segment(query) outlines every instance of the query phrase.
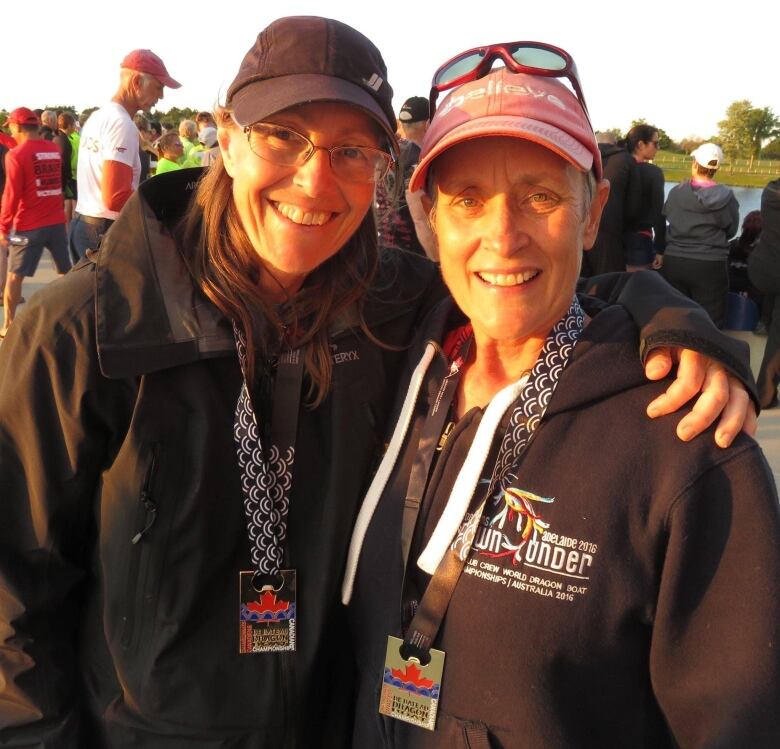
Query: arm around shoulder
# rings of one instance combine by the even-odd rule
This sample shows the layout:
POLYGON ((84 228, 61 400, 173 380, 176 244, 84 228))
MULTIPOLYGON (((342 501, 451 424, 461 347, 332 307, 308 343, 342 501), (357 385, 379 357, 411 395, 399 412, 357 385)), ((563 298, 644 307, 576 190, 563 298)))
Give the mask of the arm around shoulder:
POLYGON ((730 337, 718 330, 702 307, 676 290, 654 271, 639 271, 631 274, 620 288, 616 301, 627 309, 639 329, 640 337, 640 355, 644 361, 651 350, 661 347, 672 347, 696 351, 717 361, 741 381, 757 403, 755 384, 749 362, 749 351, 746 343, 730 337))

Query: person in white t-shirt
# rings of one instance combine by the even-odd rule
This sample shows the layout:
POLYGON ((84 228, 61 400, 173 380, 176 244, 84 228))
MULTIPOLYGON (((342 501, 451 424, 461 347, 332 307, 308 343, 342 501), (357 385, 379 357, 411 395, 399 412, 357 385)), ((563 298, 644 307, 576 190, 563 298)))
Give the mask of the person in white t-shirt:
POLYGON ((170 77, 162 60, 150 50, 140 49, 127 54, 120 66, 120 84, 117 92, 108 104, 95 111, 86 122, 81 133, 77 173, 78 196, 75 219, 71 222, 69 242, 71 254, 75 263, 90 249, 97 247, 102 236, 117 217, 123 205, 138 186, 140 177, 140 164, 138 148, 138 131, 131 118, 139 110, 148 110, 163 98, 163 87, 178 88, 182 85, 170 77))

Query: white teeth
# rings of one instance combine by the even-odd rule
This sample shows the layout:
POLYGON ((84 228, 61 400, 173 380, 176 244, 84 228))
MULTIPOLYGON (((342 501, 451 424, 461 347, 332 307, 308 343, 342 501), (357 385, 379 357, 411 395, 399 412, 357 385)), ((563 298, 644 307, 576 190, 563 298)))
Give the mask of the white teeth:
POLYGON ((538 271, 533 270, 529 270, 521 273, 513 274, 509 273, 505 274, 498 274, 483 272, 476 274, 485 282, 492 285, 506 287, 520 285, 532 279, 538 275, 538 271))
POLYGON ((289 220, 295 223, 309 226, 314 225, 320 226, 326 223, 330 218, 332 214, 329 212, 306 212, 298 206, 280 203, 275 203, 276 207, 279 212, 289 220))

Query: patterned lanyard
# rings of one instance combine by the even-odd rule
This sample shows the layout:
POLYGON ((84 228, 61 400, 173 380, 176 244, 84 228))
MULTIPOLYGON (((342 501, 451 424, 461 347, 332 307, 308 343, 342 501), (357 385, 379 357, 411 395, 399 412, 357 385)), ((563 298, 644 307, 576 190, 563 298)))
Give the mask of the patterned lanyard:
MULTIPOLYGON (((271 441, 265 450, 261 442, 259 426, 246 378, 246 340, 243 333, 234 324, 234 332, 243 381, 235 412, 234 434, 246 515, 252 562, 257 574, 277 577, 283 564, 286 529, 295 452, 295 443, 303 369, 303 358, 301 350, 292 350, 279 357, 274 390, 271 441)), ((267 413, 260 416, 268 419, 267 413)))
MULTIPOLYGON (((556 324, 548 336, 527 382, 514 383, 497 394, 486 410, 460 473, 456 481, 444 512, 418 562, 418 567, 432 575, 456 535, 465 516, 479 480, 482 478, 489 449, 499 422, 512 402, 517 401, 503 437, 486 496, 491 496, 496 486, 504 487, 512 477, 512 470, 534 434, 546 410, 556 386, 584 327, 584 314, 575 295, 567 312, 556 324)), ((479 510, 471 516, 465 531, 466 541, 475 534, 481 514, 479 510)), ((460 554, 468 554, 469 544, 459 544, 460 554)))
POLYGON ((537 428, 545 412, 562 373, 584 328, 584 313, 575 295, 568 311, 558 322, 547 338, 542 351, 531 373, 529 381, 523 391, 522 398, 513 411, 502 441, 491 482, 490 491, 498 484, 504 490, 512 477, 511 471, 537 428))
MULTIPOLYGON (((496 394, 483 415, 468 454, 456 480, 446 506, 428 544, 418 560, 418 567, 432 575, 418 606, 409 608, 415 611, 403 638, 388 636, 379 705, 380 714, 412 723, 431 730, 435 729, 436 713, 441 696, 445 653, 432 647, 445 616, 472 545, 473 532, 462 534, 452 543, 466 515, 480 479, 485 474, 485 464, 499 424, 510 407, 515 403, 492 474, 491 487, 506 480, 533 436, 545 412, 561 374, 583 329, 584 316, 575 296, 568 311, 553 328, 532 371, 496 394), (414 684, 414 697, 409 696, 408 684, 414 684)), ((485 501, 467 522, 470 531, 480 521, 485 501)))

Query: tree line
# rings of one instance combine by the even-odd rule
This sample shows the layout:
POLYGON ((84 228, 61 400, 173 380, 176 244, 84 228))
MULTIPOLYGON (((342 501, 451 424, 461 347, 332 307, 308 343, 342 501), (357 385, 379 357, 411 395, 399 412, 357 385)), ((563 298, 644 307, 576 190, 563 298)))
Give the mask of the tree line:
MULTIPOLYGON (((726 157, 732 159, 780 159, 780 118, 776 116, 770 107, 754 107, 748 99, 735 101, 727 108, 724 119, 718 122, 718 132, 707 138, 686 138, 679 141, 673 141, 662 128, 652 125, 659 133, 659 148, 676 153, 689 154, 701 144, 709 141, 719 143, 726 157)), ((619 140, 627 135, 616 128, 611 128, 607 131, 611 133, 619 140)), ((632 120, 631 127, 641 124, 650 124, 644 119, 632 120)))
MULTIPOLYGON (((676 153, 690 153, 703 142, 712 141, 720 144, 727 158, 755 159, 759 158, 780 159, 780 118, 776 116, 770 107, 754 107, 748 99, 734 101, 727 109, 724 119, 718 122, 718 132, 707 138, 687 138, 675 143, 661 127, 654 126, 659 133, 659 148, 676 153)), ((173 107, 166 111, 156 110, 145 114, 151 119, 175 126, 184 119, 194 119, 199 109, 173 107)), ((66 111, 78 113, 74 106, 47 106, 43 108, 59 112, 66 111)), ((618 139, 625 137, 625 133, 615 127, 608 130, 618 139)), ((632 120, 631 127, 640 124, 648 124, 645 119, 632 120)), ((81 112, 82 116, 89 114, 98 107, 90 107, 81 112)), ((0 123, 8 116, 6 110, 0 110, 0 123)))

